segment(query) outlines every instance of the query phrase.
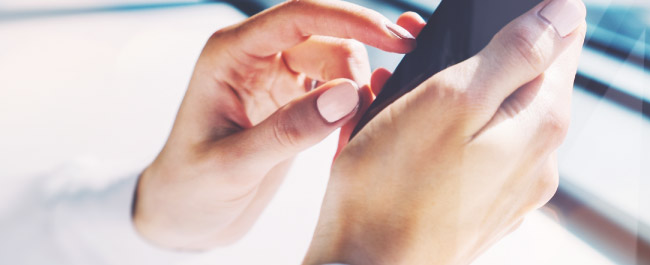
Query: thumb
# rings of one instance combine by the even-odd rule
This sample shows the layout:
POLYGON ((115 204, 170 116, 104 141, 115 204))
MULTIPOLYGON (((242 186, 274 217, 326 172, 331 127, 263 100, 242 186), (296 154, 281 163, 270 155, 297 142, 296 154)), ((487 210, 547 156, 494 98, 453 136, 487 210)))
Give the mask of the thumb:
POLYGON ((239 164, 245 172, 260 170, 266 171, 283 161, 288 159, 309 147, 319 142, 351 119, 357 112, 360 100, 359 89, 356 83, 347 79, 337 79, 326 83, 280 108, 263 122, 252 128, 230 136, 219 141, 219 145, 212 149, 223 155, 220 157, 232 157, 238 160, 230 165, 239 164))
POLYGON ((378 95, 381 90, 389 78, 393 74, 385 68, 379 68, 372 73, 370 82, 370 86, 365 86, 360 88, 359 92, 361 99, 356 116, 341 128, 337 150, 334 157, 334 161, 343 149, 348 144, 351 135, 364 113, 369 107, 374 100, 375 95, 378 95))

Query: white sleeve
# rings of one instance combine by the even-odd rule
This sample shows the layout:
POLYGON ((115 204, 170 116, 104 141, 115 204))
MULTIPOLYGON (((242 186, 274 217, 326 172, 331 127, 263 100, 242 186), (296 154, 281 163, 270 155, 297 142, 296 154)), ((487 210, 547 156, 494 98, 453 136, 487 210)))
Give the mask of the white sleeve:
POLYGON ((132 223, 131 210, 134 193, 141 169, 136 169, 128 173, 120 173, 111 166, 102 164, 91 160, 80 160, 53 174, 33 179, 21 193, 21 197, 14 202, 11 210, 0 213, 0 264, 26 264, 105 265, 154 264, 160 265, 180 263, 199 254, 168 251, 154 247, 139 236, 132 223))

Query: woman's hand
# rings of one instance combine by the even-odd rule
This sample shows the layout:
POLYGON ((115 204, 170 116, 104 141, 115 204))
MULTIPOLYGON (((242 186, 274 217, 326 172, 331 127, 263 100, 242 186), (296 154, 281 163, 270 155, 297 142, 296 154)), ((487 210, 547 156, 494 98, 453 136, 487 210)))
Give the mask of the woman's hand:
MULTIPOLYGON (((281 183, 292 157, 302 150, 318 142, 339 127, 353 119, 358 110, 366 108, 373 97, 369 89, 370 68, 365 48, 359 41, 387 51, 403 53, 411 51, 416 43, 410 33, 376 12, 343 1, 289 1, 259 14, 241 23, 216 32, 208 41, 199 59, 170 136, 164 148, 156 159, 143 173, 140 180, 135 205, 134 220, 137 230, 153 243, 166 247, 184 249, 203 249, 231 242, 239 238, 249 229, 281 183), (312 91, 312 83, 323 84, 312 91)), ((406 13, 400 22, 409 25, 421 23, 421 19, 406 13)))
MULTIPOLYGON (((321 215, 305 264, 322 264, 336 262, 356 265, 407 264, 467 264, 488 247, 517 226, 525 214, 545 204, 555 192, 558 184, 555 151, 565 136, 569 121, 571 92, 585 32, 585 9, 581 0, 547 0, 509 24, 478 55, 438 73, 380 113, 344 148, 334 164, 321 215)), ((381 86, 388 75, 378 72, 374 86, 381 86)))

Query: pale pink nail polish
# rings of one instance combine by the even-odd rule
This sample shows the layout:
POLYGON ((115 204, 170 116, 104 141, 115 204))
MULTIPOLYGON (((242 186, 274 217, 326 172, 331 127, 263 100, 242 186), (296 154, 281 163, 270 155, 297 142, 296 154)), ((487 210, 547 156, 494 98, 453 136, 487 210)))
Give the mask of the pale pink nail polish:
POLYGON ((565 37, 575 30, 584 20, 586 15, 586 10, 584 5, 581 0, 553 0, 542 9, 539 13, 540 16, 553 26, 560 36, 565 37))
POLYGON ((396 24, 390 22, 386 22, 386 28, 394 35, 401 39, 415 39, 415 37, 408 31, 402 27, 396 24))
POLYGON ((357 108, 359 101, 358 86, 350 81, 346 81, 329 89, 318 97, 317 102, 317 108, 322 117, 328 122, 332 123, 338 121, 348 115, 357 108))

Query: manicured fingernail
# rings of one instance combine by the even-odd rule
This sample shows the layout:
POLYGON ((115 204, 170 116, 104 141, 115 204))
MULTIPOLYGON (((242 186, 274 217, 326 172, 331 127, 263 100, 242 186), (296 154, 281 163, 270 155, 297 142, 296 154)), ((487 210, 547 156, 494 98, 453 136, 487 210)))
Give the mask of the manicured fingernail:
POLYGON ((386 28, 393 34, 399 38, 404 39, 415 39, 415 37, 408 31, 402 27, 396 24, 390 22, 386 22, 386 28))
POLYGON ((350 81, 346 81, 329 89, 319 96, 317 100, 317 108, 323 118, 328 122, 332 123, 340 120, 356 109, 359 103, 359 97, 357 85, 350 81))
POLYGON ((553 26, 560 36, 565 37, 575 30, 582 22, 585 18, 586 12, 584 5, 580 0, 553 0, 542 9, 539 13, 540 16, 553 26))

